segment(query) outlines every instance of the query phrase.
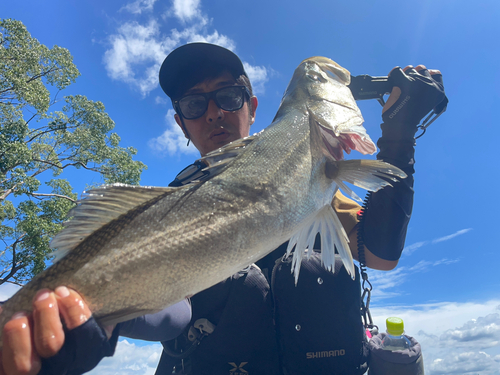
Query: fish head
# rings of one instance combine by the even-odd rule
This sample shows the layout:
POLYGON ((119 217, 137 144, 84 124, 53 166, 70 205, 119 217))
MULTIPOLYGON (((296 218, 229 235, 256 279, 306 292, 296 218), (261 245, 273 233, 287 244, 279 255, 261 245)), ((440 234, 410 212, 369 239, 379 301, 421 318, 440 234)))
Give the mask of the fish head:
POLYGON ((350 72, 329 58, 316 56, 306 59, 297 67, 284 95, 282 105, 297 107, 302 105, 302 111, 307 112, 315 126, 318 126, 323 139, 325 151, 336 160, 343 160, 343 152, 350 153, 353 149, 365 154, 372 154, 376 151, 376 147, 363 126, 364 120, 348 86, 350 82, 350 72))

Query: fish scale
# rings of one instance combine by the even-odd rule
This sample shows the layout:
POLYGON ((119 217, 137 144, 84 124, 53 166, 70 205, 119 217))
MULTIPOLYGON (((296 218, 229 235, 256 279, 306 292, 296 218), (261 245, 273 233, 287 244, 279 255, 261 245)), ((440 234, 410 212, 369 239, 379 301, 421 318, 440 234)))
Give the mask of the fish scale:
POLYGON ((323 57, 313 57, 302 62, 294 73, 273 123, 263 131, 247 139, 236 141, 202 158, 211 177, 176 188, 110 185, 91 190, 73 212, 74 217, 52 242, 58 253, 56 263, 36 277, 4 304, 0 320, 1 327, 18 310, 30 311, 32 299, 39 288, 54 288, 60 285, 72 287, 81 293, 99 322, 108 325, 160 310, 221 281, 261 258, 290 238, 289 251, 295 244, 294 259, 296 279, 299 273, 301 260, 319 230, 321 235, 325 266, 329 269, 336 247, 348 272, 352 272, 352 260, 345 232, 330 204, 339 184, 350 196, 355 196, 344 182, 349 182, 374 191, 389 184, 389 180, 406 177, 403 172, 386 163, 370 160, 336 160, 353 145, 365 154, 376 149, 362 125, 363 119, 348 88, 349 73, 333 61, 323 57))

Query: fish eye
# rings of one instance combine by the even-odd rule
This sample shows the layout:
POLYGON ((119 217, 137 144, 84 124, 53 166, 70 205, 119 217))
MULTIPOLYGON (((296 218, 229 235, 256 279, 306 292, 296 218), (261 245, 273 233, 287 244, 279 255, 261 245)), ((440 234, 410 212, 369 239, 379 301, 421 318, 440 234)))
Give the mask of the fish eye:
POLYGON ((320 82, 326 82, 325 78, 322 75, 315 72, 308 72, 306 75, 310 80, 320 82))

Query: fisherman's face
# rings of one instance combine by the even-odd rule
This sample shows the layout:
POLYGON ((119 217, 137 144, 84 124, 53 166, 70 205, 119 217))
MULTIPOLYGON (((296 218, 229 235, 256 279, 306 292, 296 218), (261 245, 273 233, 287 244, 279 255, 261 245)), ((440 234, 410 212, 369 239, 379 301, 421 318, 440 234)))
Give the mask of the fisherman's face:
MULTIPOLYGON (((227 111, 220 109, 212 99, 209 102, 208 108, 204 115, 199 118, 192 120, 183 119, 187 130, 188 135, 182 127, 181 120, 178 114, 175 114, 175 120, 184 132, 186 138, 190 138, 194 145, 200 152, 202 156, 227 144, 238 139, 249 136, 250 126, 255 122, 255 112, 258 103, 256 97, 252 97, 252 111, 249 111, 248 101, 246 99, 242 108, 235 111, 227 111)), ((228 71, 217 78, 206 80, 196 85, 187 91, 184 95, 199 93, 207 93, 225 87, 237 85, 236 81, 228 71)))

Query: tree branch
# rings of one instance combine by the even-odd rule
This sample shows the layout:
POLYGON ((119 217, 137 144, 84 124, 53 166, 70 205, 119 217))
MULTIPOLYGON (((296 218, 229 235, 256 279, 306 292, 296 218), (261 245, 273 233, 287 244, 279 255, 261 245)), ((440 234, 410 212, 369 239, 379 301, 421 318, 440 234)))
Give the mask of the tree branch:
MULTIPOLYGON (((26 143, 30 143, 31 142, 38 137, 42 136, 44 134, 49 133, 54 131, 54 129, 50 129, 49 127, 49 130, 43 131, 39 133, 38 133, 31 138, 27 140, 26 139, 26 143)), ((31 132, 32 134, 35 130, 31 132)))
MULTIPOLYGON (((54 67, 49 68, 49 69, 38 74, 30 78, 25 82, 28 83, 32 82, 32 81, 43 77, 48 74, 58 70, 60 70, 63 68, 59 68, 55 65, 52 66, 54 67)), ((9 91, 13 91, 15 88, 13 85, 10 87, 0 91, 0 95, 9 91)))
POLYGON ((43 77, 48 74, 58 70, 62 70, 63 69, 56 66, 58 65, 54 65, 46 71, 40 73, 32 77, 26 81, 26 83, 30 83, 32 81, 40 78, 43 77))
POLYGON ((33 193, 27 194, 36 197, 40 196, 43 197, 57 197, 66 199, 76 204, 77 202, 77 201, 71 198, 64 195, 56 194, 35 193, 33 193))
POLYGON ((16 247, 19 242, 21 242, 22 238, 26 235, 22 234, 12 245, 12 266, 10 271, 8 275, 0 280, 0 285, 6 282, 13 276, 14 276, 17 271, 23 268, 23 267, 18 266, 17 268, 16 265, 16 247))
POLYGON ((64 169, 70 166, 75 166, 79 165, 85 169, 88 170, 96 172, 99 172, 99 169, 97 168, 88 167, 87 165, 82 162, 79 162, 69 163, 63 166, 60 166, 51 162, 46 160, 34 159, 33 160, 33 161, 42 163, 50 165, 59 169, 64 169))
POLYGON ((4 192, 0 197, 0 201, 2 201, 8 196, 12 193, 19 184, 17 184, 12 187, 13 188, 8 189, 5 191, 4 192))

